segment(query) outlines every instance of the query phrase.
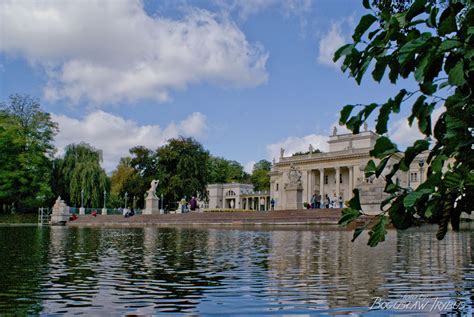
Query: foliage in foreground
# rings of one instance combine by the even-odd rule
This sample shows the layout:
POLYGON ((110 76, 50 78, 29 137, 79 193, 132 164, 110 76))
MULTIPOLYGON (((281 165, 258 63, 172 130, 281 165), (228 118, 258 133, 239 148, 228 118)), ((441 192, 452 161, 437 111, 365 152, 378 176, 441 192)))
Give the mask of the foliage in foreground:
MULTIPOLYGON (((419 218, 428 218, 439 224, 437 239, 443 239, 450 223, 454 231, 459 229, 460 216, 463 211, 470 214, 474 204, 473 190, 474 186, 473 126, 474 120, 474 10, 471 1, 450 1, 445 3, 423 0, 407 1, 401 6, 379 5, 373 8, 368 0, 363 0, 364 7, 372 12, 363 16, 355 29, 352 37, 354 42, 343 46, 334 55, 335 62, 345 55, 342 70, 349 73, 360 84, 367 70, 373 65, 372 78, 379 83, 387 72, 391 83, 395 85, 400 78, 414 78, 420 88, 415 91, 400 90, 398 94, 383 104, 372 103, 367 105, 347 105, 341 110, 340 124, 345 125, 356 134, 374 111, 378 109, 376 132, 381 135, 370 154, 378 161, 369 161, 365 170, 366 176, 381 176, 390 158, 401 153, 403 157, 385 176, 386 185, 384 191, 390 196, 380 204, 381 213, 372 218, 369 245, 374 246, 385 239, 385 224, 390 221, 398 229, 408 228, 419 218), (416 123, 424 138, 417 140, 402 153, 386 135, 389 116, 400 111, 401 107, 406 104, 411 105, 411 114, 407 119, 410 126, 416 123), (432 147, 427 161, 428 168, 426 180, 415 190, 401 186, 393 180, 398 171, 406 172, 416 156, 432 147), (432 128, 431 115, 434 109, 443 105, 443 112, 432 128), (352 112, 357 108, 362 108, 356 113, 352 112)), ((359 193, 355 189, 353 198, 343 212, 339 223, 347 224, 355 220, 363 214, 359 199, 359 193)), ((354 231, 354 239, 358 237, 368 224, 354 231)))

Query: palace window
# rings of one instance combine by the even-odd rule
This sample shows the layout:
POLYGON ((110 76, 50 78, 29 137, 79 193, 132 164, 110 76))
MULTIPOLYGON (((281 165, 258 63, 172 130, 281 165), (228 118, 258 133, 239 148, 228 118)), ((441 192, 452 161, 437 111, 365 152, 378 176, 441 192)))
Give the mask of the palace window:
POLYGON ((276 183, 276 191, 280 190, 279 189, 279 185, 280 184, 276 183))
POLYGON ((226 194, 226 196, 236 196, 235 192, 233 190, 229 190, 226 194))
POLYGON ((410 182, 418 182, 418 173, 416 172, 411 172, 410 175, 410 182))
POLYGON ((329 179, 328 175, 325 175, 324 178, 324 184, 328 184, 328 179, 329 179))

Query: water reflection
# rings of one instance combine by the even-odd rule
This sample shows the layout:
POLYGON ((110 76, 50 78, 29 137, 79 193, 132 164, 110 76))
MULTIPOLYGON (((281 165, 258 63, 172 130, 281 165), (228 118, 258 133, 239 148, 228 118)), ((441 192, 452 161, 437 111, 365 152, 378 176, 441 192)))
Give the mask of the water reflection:
POLYGON ((3 242, 0 246, 0 313, 23 315, 28 314, 45 314, 82 313, 87 315, 116 314, 151 314, 161 312, 212 314, 299 313, 348 313, 357 314, 378 313, 367 310, 377 296, 385 301, 403 299, 408 294, 425 294, 429 300, 456 300, 466 304, 472 311, 474 274, 473 257, 474 232, 469 230, 458 233, 451 233, 440 243, 435 238, 435 227, 418 228, 402 232, 390 231, 386 242, 379 248, 367 248, 364 236, 351 244, 352 232, 325 228, 260 230, 167 228, 74 228, 0 227, 3 242))

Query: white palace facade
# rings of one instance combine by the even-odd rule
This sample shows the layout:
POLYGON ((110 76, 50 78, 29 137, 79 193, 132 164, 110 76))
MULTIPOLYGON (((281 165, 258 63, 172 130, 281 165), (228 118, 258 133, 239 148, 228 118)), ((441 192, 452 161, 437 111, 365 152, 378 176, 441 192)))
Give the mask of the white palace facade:
MULTIPOLYGON (((335 128, 328 141, 330 151, 322 153, 315 153, 309 144, 309 154, 284 156, 284 149, 281 149, 281 155, 278 162, 274 161, 270 172, 270 191, 256 192, 250 184, 229 183, 225 184, 211 184, 207 186, 209 200, 206 204, 205 209, 233 209, 256 210, 270 210, 272 198, 275 210, 283 210, 302 209, 305 202, 310 203, 313 195, 319 195, 324 198, 328 195, 330 199, 338 199, 341 195, 343 202, 351 199, 354 187, 359 189, 361 203, 365 212, 377 212, 382 201, 387 195, 383 192, 385 184, 383 177, 377 178, 365 178, 364 171, 367 162, 371 159, 370 152, 373 148, 379 135, 365 127, 359 134, 338 134, 335 128)), ((413 161, 408 172, 399 172, 395 175, 400 185, 416 188, 426 176, 426 169, 424 163, 429 152, 424 152, 413 161)), ((387 174, 393 166, 402 156, 395 154, 388 163, 382 175, 387 174)))
MULTIPOLYGON (((359 188, 362 207, 367 212, 374 212, 378 210, 380 203, 384 198, 384 181, 380 178, 365 178, 364 169, 367 163, 371 158, 369 153, 373 148, 379 135, 366 128, 358 134, 337 134, 337 129, 334 129, 333 133, 329 138, 329 151, 324 153, 314 153, 311 146, 308 154, 284 157, 284 149, 281 149, 281 155, 278 162, 274 162, 270 174, 270 196, 276 200, 275 210, 297 209, 302 208, 304 202, 311 202, 311 198, 314 194, 332 198, 342 196, 344 202, 350 200, 354 188, 359 188), (296 171, 298 180, 296 185, 292 176, 296 171)), ((409 172, 398 172, 396 176, 401 185, 416 188, 425 176, 427 168, 423 168, 428 153, 423 153, 413 161, 409 172)), ((388 173, 392 165, 400 158, 395 155, 391 162, 387 164, 384 174, 388 173)))

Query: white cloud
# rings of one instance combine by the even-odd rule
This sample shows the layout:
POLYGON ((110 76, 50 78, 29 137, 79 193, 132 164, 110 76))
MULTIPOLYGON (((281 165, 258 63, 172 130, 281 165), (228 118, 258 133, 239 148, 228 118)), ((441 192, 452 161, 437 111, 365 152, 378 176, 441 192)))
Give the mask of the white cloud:
MULTIPOLYGON (((409 126, 407 118, 404 117, 392 123, 394 124, 389 128, 389 135, 392 141, 394 141, 402 150, 408 146, 412 145, 415 140, 419 139, 423 139, 425 136, 419 131, 418 127, 418 123, 416 119, 413 122, 412 127, 409 126)), ((436 122, 440 116, 446 109, 443 107, 439 107, 433 111, 431 119, 432 125, 433 129, 436 122)))
POLYGON ((285 156, 290 156, 297 152, 304 152, 308 151, 310 143, 314 149, 318 149, 324 152, 328 150, 328 137, 326 136, 314 134, 311 134, 306 136, 300 137, 289 137, 285 139, 273 144, 267 145, 267 151, 269 159, 272 160, 274 157, 277 161, 280 156, 280 149, 283 148, 285 149, 285 156))
POLYGON ((236 12, 241 20, 247 20, 250 16, 255 15, 265 10, 277 7, 285 17, 294 16, 302 16, 310 11, 312 6, 311 0, 235 0, 231 1, 225 0, 213 0, 216 4, 228 12, 236 12))
POLYGON ((244 171, 250 174, 252 173, 254 165, 256 164, 256 161, 250 161, 245 164, 244 165, 244 171))
POLYGON ((206 82, 243 87, 253 87, 266 82, 268 77, 265 66, 269 54, 257 43, 249 43, 244 33, 229 18, 198 9, 188 8, 182 18, 169 18, 161 16, 149 16, 144 10, 142 2, 138 0, 44 1, 24 1, 4 0, 0 5, 1 34, 0 51, 15 56, 19 55, 28 59, 30 63, 44 67, 49 80, 44 92, 48 100, 67 99, 76 104, 81 98, 96 104, 138 100, 144 98, 165 101, 169 99, 170 91, 181 89, 192 83, 206 82))
POLYGON ((341 23, 337 23, 333 22, 329 31, 329 32, 322 36, 319 42, 319 53, 317 59, 319 63, 325 65, 334 67, 339 68, 342 63, 340 59, 336 64, 333 60, 334 54, 338 48, 345 44, 347 40, 343 34, 341 28, 341 23))
POLYGON ((158 125, 139 125, 134 121, 125 119, 121 117, 102 111, 95 111, 81 119, 76 119, 63 115, 52 115, 52 119, 59 124, 60 131, 55 140, 55 144, 59 150, 59 155, 63 155, 65 147, 69 144, 74 143, 86 142, 103 151, 103 167, 108 171, 113 170, 121 157, 129 155, 128 149, 138 145, 142 145, 154 150, 158 147, 165 144, 168 139, 180 136, 190 136, 198 138, 204 136, 207 130, 206 117, 202 114, 197 112, 190 115, 182 121, 177 123, 173 122, 163 129, 158 125))

